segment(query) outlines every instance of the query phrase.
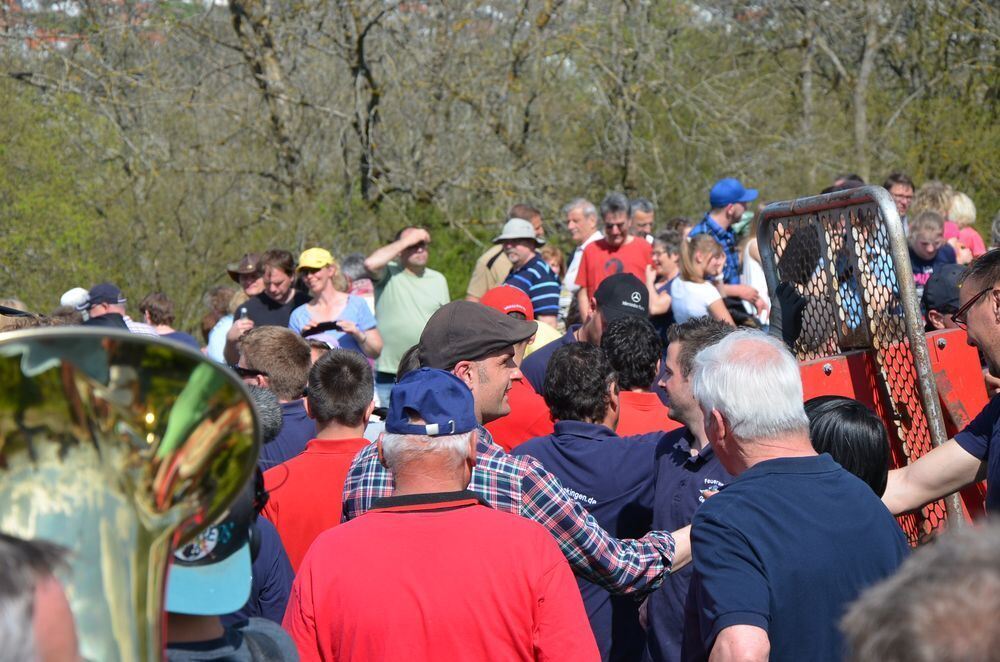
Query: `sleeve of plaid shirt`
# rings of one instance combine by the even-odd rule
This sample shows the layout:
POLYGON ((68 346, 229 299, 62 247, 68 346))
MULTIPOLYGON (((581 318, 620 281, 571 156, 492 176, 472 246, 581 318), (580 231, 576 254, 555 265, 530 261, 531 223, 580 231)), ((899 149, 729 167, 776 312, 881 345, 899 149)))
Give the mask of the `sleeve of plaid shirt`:
POLYGON ((616 594, 644 594, 659 587, 669 572, 673 561, 675 545, 672 535, 665 531, 653 531, 640 539, 617 539, 608 534, 588 512, 567 493, 557 478, 532 457, 524 456, 530 468, 522 478, 521 515, 540 523, 550 531, 576 574, 616 594))

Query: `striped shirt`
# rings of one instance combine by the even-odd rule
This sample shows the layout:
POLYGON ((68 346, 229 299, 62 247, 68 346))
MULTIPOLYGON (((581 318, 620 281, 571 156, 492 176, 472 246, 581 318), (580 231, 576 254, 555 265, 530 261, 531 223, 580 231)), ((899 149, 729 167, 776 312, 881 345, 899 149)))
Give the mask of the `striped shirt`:
MULTIPOLYGON (((597 522, 563 487, 558 479, 531 456, 515 457, 504 452, 485 428, 479 427, 478 433, 476 465, 468 488, 483 497, 493 508, 534 520, 549 530, 576 574, 616 594, 645 593, 656 589, 670 572, 674 555, 674 540, 669 532, 653 531, 638 539, 614 539, 597 522)), ((376 499, 391 495, 394 485, 392 475, 380 464, 376 444, 370 444, 355 457, 346 477, 343 497, 344 521, 353 519, 368 511, 376 499)))
POLYGON ((691 229, 689 236, 705 233, 710 234, 722 247, 726 257, 726 261, 723 271, 723 281, 727 284, 740 284, 740 262, 736 244, 735 235, 731 229, 721 227, 710 215, 706 214, 703 220, 691 229))
POLYGON ((533 257, 523 266, 512 271, 504 281, 505 285, 514 286, 526 293, 531 300, 535 315, 557 315, 559 311, 559 301, 561 286, 557 277, 536 252, 533 257))

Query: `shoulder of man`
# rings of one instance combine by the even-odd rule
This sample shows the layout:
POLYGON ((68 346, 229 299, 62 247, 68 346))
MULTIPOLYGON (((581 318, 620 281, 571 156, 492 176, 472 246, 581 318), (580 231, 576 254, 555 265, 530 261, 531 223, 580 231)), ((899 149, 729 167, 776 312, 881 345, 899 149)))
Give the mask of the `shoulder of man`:
POLYGON ((297 650, 291 636, 277 624, 267 619, 261 618, 250 618, 245 624, 240 625, 239 630, 243 637, 243 646, 249 654, 249 659, 255 662, 262 661, 294 662, 299 659, 297 650))

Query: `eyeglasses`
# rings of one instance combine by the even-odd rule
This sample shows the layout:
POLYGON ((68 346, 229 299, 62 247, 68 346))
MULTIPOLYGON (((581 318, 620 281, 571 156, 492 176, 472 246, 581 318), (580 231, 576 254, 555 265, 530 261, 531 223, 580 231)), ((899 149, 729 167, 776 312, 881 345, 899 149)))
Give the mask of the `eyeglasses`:
POLYGON ((996 289, 992 286, 982 290, 968 301, 955 313, 951 317, 951 319, 960 329, 967 330, 967 317, 968 313, 974 305, 989 293, 996 289))
POLYGON ((269 377, 267 372, 249 368, 245 368, 235 364, 229 366, 240 378, 249 378, 261 376, 265 377, 269 377))

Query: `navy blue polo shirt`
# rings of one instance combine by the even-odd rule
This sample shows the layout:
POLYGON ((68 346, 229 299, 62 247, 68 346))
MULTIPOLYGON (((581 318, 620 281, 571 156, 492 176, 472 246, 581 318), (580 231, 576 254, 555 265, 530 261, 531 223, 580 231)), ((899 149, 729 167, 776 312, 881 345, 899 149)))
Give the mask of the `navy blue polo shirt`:
POLYGON ((258 464, 263 472, 298 455, 304 450, 306 445, 316 434, 316 422, 307 415, 304 404, 304 398, 281 404, 282 418, 282 424, 278 434, 272 441, 265 443, 261 446, 258 464))
POLYGON ((685 660, 706 660, 719 632, 732 625, 752 625, 768 631, 772 660, 840 661, 845 656, 838 624, 847 607, 864 589, 891 575, 907 556, 910 547, 896 521, 868 485, 839 466, 827 453, 817 456, 777 458, 753 466, 704 503, 694 516, 691 536, 694 571, 687 605, 683 651, 685 660))
POLYGON ((574 335, 581 325, 573 325, 568 329, 566 334, 557 340, 551 342, 534 352, 522 361, 521 372, 538 394, 543 394, 543 386, 549 360, 557 349, 568 344, 578 342, 574 335))
POLYGON ((737 249, 735 236, 732 230, 722 228, 707 212, 702 221, 693 227, 688 236, 707 233, 714 237, 724 250, 726 257, 726 261, 723 271, 723 279, 726 284, 738 284, 740 280, 740 261, 737 249))
MULTIPOLYGON (((671 432, 661 439, 657 447, 653 530, 674 531, 690 524, 695 512, 704 501, 703 490, 720 490, 734 478, 724 469, 710 445, 692 456, 690 449, 691 440, 686 427, 671 432)), ((689 564, 674 572, 649 598, 647 606, 648 629, 647 634, 647 649, 644 659, 659 662, 680 660, 683 636, 685 603, 693 569, 689 564)))
MULTIPOLYGON (((557 421, 552 434, 527 441, 511 451, 515 455, 530 455, 538 460, 557 477, 570 495, 593 516, 604 529, 617 538, 640 538, 650 530, 654 495, 654 462, 657 445, 664 433, 620 437, 606 426, 576 421, 557 421)), ((638 623, 638 603, 626 596, 613 596, 596 585, 578 578, 583 601, 603 659, 637 659, 644 647, 644 634, 638 623)))
POLYGON ((955 436, 955 440, 961 447, 979 460, 987 463, 987 482, 986 507, 989 512, 1000 512, 1000 449, 1000 404, 1000 397, 994 397, 990 401, 968 426, 955 436))
POLYGON ((559 310, 559 298, 561 290, 561 285, 557 277, 552 271, 548 264, 544 262, 536 252, 530 260, 519 268, 511 272, 503 284, 516 287, 528 295, 532 303, 534 315, 557 315, 559 310))

